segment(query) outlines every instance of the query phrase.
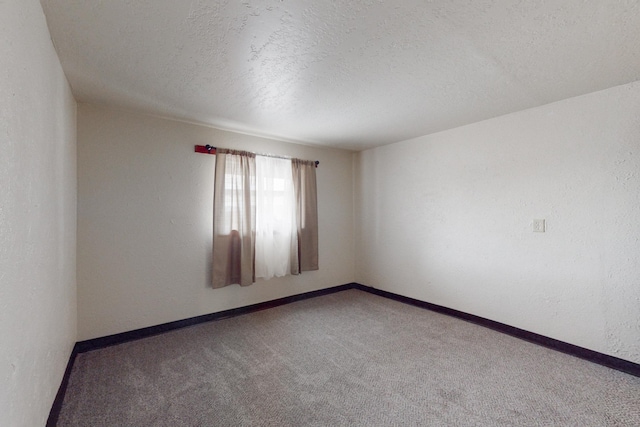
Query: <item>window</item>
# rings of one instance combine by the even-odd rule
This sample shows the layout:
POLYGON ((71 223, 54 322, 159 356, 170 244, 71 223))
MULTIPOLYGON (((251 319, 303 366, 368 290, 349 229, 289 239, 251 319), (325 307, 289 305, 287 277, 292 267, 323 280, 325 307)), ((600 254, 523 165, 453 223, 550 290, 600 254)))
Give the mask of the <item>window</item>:
POLYGON ((285 159, 261 156, 246 152, 218 149, 216 156, 216 167, 214 205, 213 287, 220 287, 235 283, 248 286, 258 277, 266 279, 318 269, 317 205, 315 173, 315 166, 313 162, 294 159, 285 159))

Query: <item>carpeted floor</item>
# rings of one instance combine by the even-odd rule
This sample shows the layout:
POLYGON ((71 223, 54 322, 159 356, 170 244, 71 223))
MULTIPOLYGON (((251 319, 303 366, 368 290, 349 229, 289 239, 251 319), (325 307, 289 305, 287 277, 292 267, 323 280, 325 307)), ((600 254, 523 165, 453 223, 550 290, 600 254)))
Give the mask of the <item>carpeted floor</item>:
POLYGON ((348 290, 238 317, 202 324, 149 338, 77 355, 58 426, 394 426, 640 426, 640 378, 635 377, 514 338, 473 324, 357 290, 348 290))

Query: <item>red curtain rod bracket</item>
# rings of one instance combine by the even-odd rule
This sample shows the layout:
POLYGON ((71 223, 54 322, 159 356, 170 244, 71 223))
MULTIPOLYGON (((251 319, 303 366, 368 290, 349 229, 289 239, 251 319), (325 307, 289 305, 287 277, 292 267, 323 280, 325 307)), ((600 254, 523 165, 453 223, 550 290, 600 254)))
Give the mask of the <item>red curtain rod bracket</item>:
POLYGON ((208 145, 196 145, 194 151, 198 153, 211 154, 216 154, 216 147, 215 147, 208 145))

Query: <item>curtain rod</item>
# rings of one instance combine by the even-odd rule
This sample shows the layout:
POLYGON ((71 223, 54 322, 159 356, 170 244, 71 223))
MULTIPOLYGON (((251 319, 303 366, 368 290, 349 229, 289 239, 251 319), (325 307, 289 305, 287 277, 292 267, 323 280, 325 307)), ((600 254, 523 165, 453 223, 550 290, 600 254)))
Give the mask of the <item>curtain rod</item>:
MULTIPOLYGON (((216 152, 217 148, 208 144, 206 145, 195 145, 195 149, 194 151, 198 153, 211 154, 216 154, 216 152)), ((254 154, 267 157, 286 159, 290 159, 290 157, 258 153, 254 153, 254 154)), ((317 168, 320 162, 316 160, 314 163, 315 163, 315 167, 317 168)))

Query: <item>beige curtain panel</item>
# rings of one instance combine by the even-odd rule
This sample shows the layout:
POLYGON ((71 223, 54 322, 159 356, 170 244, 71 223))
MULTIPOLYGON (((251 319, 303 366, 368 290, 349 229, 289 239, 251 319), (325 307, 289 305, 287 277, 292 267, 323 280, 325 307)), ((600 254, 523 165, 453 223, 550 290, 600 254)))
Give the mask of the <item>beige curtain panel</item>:
MULTIPOLYGON (((256 153, 217 148, 214 192, 213 268, 212 287, 218 288, 233 284, 244 286, 254 283, 256 278, 256 234, 261 235, 256 229, 256 181, 265 179, 256 166, 256 153)), ((318 270, 318 223, 316 177, 315 162, 296 159, 291 159, 291 175, 294 194, 295 230, 291 245, 286 245, 291 262, 290 273, 295 275, 305 271, 318 270)), ((266 262, 259 258, 258 264, 266 262)))
POLYGON ((255 280, 255 240, 255 196, 256 166, 254 153, 221 149, 216 150, 216 162, 214 192, 214 209, 213 270, 212 287, 218 288, 233 284, 239 284, 243 286, 251 285, 255 280))
POLYGON ((296 215, 298 238, 298 272, 294 273, 292 268, 292 273, 296 274, 303 271, 319 270, 318 255, 318 222, 317 203, 316 170, 315 162, 296 159, 292 159, 292 169, 294 188, 296 207, 296 215))

